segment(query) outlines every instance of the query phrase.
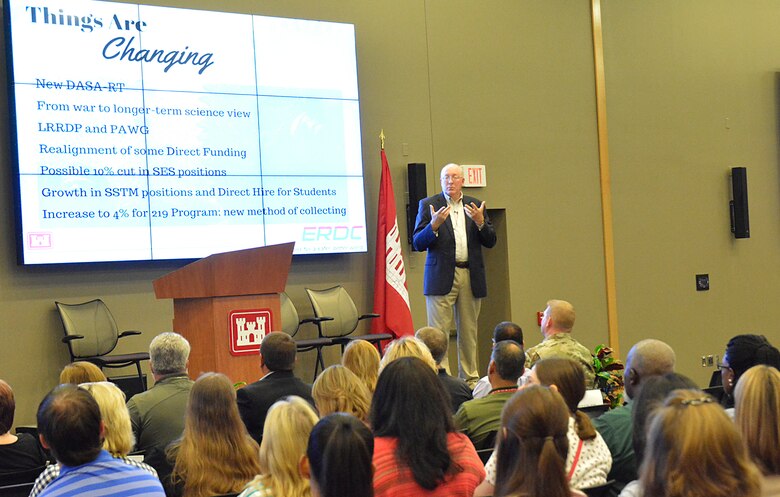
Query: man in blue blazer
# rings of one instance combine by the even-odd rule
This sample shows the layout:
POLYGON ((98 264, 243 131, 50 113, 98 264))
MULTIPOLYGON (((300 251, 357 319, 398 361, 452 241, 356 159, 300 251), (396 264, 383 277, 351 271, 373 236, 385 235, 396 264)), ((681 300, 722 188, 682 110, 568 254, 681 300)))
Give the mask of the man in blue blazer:
POLYGON ((486 281, 481 246, 492 248, 496 243, 496 234, 485 211, 485 202, 472 197, 464 196, 462 192, 464 177, 462 168, 456 164, 448 164, 442 168, 440 176, 443 192, 420 201, 413 238, 413 248, 418 251, 427 251, 424 278, 428 325, 446 331, 457 329, 459 376, 473 387, 479 377, 477 361, 477 322, 482 300, 487 294, 486 281))

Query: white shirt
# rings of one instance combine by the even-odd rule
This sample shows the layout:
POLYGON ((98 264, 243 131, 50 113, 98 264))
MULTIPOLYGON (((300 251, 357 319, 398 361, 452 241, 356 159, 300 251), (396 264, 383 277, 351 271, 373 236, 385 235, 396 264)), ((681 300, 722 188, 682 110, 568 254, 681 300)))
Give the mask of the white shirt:
MULTIPOLYGON (((606 484, 608 474, 612 464, 612 458, 609 449, 600 434, 597 433, 596 438, 584 441, 581 452, 574 470, 569 481, 570 486, 574 488, 584 488, 606 484)), ((569 417, 568 434, 569 450, 567 455, 566 466, 567 473, 571 470, 578 448, 580 439, 576 431, 575 421, 573 417, 569 417)), ((486 480, 495 486, 497 463, 495 450, 486 464, 486 480)))
POLYGON ((463 194, 458 200, 454 200, 445 193, 444 195, 451 209, 450 214, 450 218, 452 223, 455 241, 455 258, 457 262, 468 262, 468 245, 465 219, 466 215, 463 204, 463 194))

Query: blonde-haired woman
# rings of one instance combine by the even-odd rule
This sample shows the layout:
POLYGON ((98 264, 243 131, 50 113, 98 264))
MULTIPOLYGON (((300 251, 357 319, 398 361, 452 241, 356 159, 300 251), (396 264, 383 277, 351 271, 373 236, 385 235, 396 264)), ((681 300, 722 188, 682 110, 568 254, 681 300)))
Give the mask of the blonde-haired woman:
POLYGON ((273 404, 268 413, 263 430, 264 435, 260 447, 260 473, 247 486, 239 497, 311 497, 310 481, 301 476, 299 464, 307 449, 308 439, 313 427, 318 421, 318 416, 309 403, 297 396, 290 396, 273 404))
POLYGON ((168 453, 171 459, 176 458, 171 479, 176 488, 172 493, 178 493, 179 488, 183 497, 203 497, 238 492, 260 471, 258 445, 249 435, 237 409, 235 389, 227 377, 219 373, 204 373, 194 382, 186 411, 183 437, 170 445, 168 453))
POLYGON ((644 497, 757 497, 760 492, 760 473, 748 456, 747 451, 736 427, 724 410, 714 399, 697 390, 675 390, 667 397, 664 406, 655 411, 652 416, 647 434, 646 450, 640 472, 640 484, 644 497))
POLYGON ((339 365, 335 365, 327 368, 319 375, 312 387, 312 394, 318 411, 321 417, 337 412, 343 412, 351 414, 365 423, 367 420, 371 402, 368 390, 360 379, 346 367, 339 365))
POLYGON ((420 340, 413 336, 406 336, 392 341, 385 347, 385 352, 380 362, 380 373, 390 362, 403 357, 415 357, 422 360, 426 365, 430 366, 434 373, 438 374, 438 369, 428 347, 420 340))
POLYGON ((59 380, 60 384, 78 384, 97 382, 106 382, 107 378, 100 368, 94 364, 86 361, 76 361, 65 366, 61 371, 59 380))
POLYGON ((376 385, 379 373, 380 355, 377 349, 370 342, 363 340, 351 340, 345 349, 342 358, 342 365, 348 368, 359 378, 364 382, 367 387, 370 394, 373 395, 376 385))
POLYGON ((735 421, 748 448, 748 453, 763 475, 763 496, 780 496, 780 371, 773 367, 764 365, 759 365, 751 368, 741 376, 735 388, 735 421))
MULTIPOLYGON (((105 381, 100 382, 84 383, 78 386, 88 391, 98 404, 104 428, 104 439, 103 448, 111 454, 114 458, 119 459, 130 465, 141 468, 157 476, 156 470, 144 463, 132 459, 126 456, 132 451, 135 443, 129 413, 125 403, 125 395, 115 384, 105 381)), ((55 479, 60 473, 60 466, 56 464, 47 467, 45 471, 36 479, 29 497, 35 497, 55 479)))

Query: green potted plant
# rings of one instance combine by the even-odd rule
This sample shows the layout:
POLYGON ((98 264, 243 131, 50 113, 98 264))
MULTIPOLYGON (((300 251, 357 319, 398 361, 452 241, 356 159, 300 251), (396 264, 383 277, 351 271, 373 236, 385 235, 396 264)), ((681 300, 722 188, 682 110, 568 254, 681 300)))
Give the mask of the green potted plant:
POLYGON ((603 344, 599 344, 594 350, 592 355, 597 387, 602 391, 604 402, 611 409, 622 405, 623 393, 624 389, 623 376, 624 365, 614 357, 612 355, 612 349, 603 344))

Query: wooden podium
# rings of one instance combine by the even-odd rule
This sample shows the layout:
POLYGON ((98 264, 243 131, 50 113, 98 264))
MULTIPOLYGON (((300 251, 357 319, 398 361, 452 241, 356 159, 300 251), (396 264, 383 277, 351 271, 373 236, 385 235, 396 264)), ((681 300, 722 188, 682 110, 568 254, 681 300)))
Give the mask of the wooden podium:
POLYGON ((204 372, 210 371, 224 373, 234 382, 242 381, 250 383, 259 378, 259 361, 256 351, 236 350, 234 315, 242 314, 252 316, 253 311, 262 310, 262 316, 270 310, 270 322, 251 322, 252 326, 265 327, 266 332, 281 330, 281 319, 279 294, 284 291, 292 258, 294 242, 217 254, 201 259, 157 279, 153 282, 156 298, 174 298, 173 329, 188 339, 191 345, 189 364, 189 375, 194 379, 204 372))

